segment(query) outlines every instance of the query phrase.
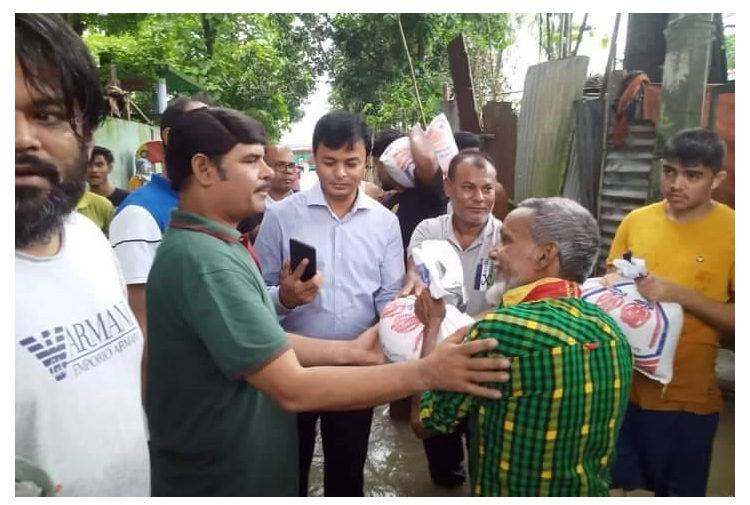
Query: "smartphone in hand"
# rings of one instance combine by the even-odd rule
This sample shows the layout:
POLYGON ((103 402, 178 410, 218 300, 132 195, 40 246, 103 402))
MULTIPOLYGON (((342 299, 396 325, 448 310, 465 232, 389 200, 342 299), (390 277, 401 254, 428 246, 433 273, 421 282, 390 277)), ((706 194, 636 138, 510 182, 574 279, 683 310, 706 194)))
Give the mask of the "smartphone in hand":
POLYGON ((290 263, 291 271, 293 272, 304 258, 307 258, 309 262, 302 275, 301 280, 304 282, 315 276, 317 270, 316 263, 316 251, 314 247, 294 239, 289 239, 290 255, 290 263))

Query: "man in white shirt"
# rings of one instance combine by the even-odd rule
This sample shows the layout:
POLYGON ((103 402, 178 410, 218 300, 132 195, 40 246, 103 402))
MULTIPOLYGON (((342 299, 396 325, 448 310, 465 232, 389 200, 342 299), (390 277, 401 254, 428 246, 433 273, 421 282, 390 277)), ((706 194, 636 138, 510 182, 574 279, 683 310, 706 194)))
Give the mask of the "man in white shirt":
MULTIPOLYGON (((495 268, 488 253, 500 239, 501 222, 491 214, 495 203, 496 173, 493 160, 479 150, 461 152, 452 159, 444 189, 454 210, 450 213, 423 220, 414 230, 408 248, 408 271, 401 295, 413 292, 419 293, 423 287, 416 270, 412 253, 424 240, 447 240, 458 254, 463 267, 464 285, 467 294, 466 307, 459 307, 474 318, 491 308, 484 295, 492 283, 492 278, 495 268)), ((423 440, 432 480, 436 484, 448 487, 458 486, 466 480, 463 465, 464 453, 461 441, 461 432, 456 432, 423 440)))
MULTIPOLYGON (((110 243, 121 265, 127 287, 129 304, 133 311, 145 338, 147 338, 145 284, 159 244, 169 222, 169 212, 178 205, 178 192, 172 188, 166 173, 152 175, 149 183, 132 193, 120 204, 110 225, 109 232, 110 243)), ((207 107, 205 103, 184 97, 178 97, 171 101, 162 116, 160 125, 162 142, 167 144, 169 131, 175 122, 187 111, 202 107, 207 107)))
MULTIPOLYGON (((287 147, 279 145, 271 145, 265 147, 264 162, 274 171, 269 183, 268 195, 265 200, 265 209, 293 194, 295 182, 299 182, 296 172, 300 169, 294 161, 293 151, 287 147)), ((250 243, 254 243, 260 228, 264 213, 262 212, 244 219, 240 222, 238 229, 242 234, 247 236, 250 243)))
POLYGON ((408 273, 402 295, 421 291, 422 285, 415 268, 412 253, 424 240, 448 240, 461 259, 467 296, 465 312, 474 317, 491 308, 484 294, 491 285, 493 268, 489 267, 489 252, 500 239, 501 221, 492 215, 495 198, 495 184, 496 170, 492 159, 487 155, 479 151, 463 151, 454 157, 449 167, 448 178, 445 182, 445 190, 453 207, 452 213, 424 220, 415 229, 408 247, 408 273))
POLYGON ((287 147, 279 145, 272 145, 266 147, 264 159, 269 167, 275 172, 270 182, 268 196, 266 199, 266 207, 284 199, 293 194, 293 187, 295 180, 295 172, 297 168, 292 150, 287 147))
POLYGON ((88 159, 93 147, 93 132, 103 117, 103 99, 96 68, 84 44, 63 19, 56 15, 16 14, 15 106, 16 200, 15 284, 15 454, 50 474, 60 496, 147 496, 149 492, 149 460, 140 390, 140 364, 144 341, 128 303, 121 272, 104 235, 90 220, 72 211, 84 191, 88 159))

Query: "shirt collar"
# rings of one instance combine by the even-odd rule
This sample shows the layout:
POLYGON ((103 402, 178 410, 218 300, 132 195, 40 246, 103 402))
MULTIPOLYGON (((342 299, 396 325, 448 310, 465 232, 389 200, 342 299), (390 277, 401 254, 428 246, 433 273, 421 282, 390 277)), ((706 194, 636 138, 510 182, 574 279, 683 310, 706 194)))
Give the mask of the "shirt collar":
POLYGON ((229 243, 238 243, 241 234, 237 229, 228 227, 206 217, 196 214, 172 209, 170 227, 180 228, 203 232, 216 237, 229 243))
POLYGON ((503 295, 502 306, 506 308, 523 303, 554 298, 580 298, 581 294, 580 286, 574 282, 558 278, 549 277, 540 279, 531 283, 511 289, 503 295))
MULTIPOLYGON (((330 208, 323 192, 320 182, 318 181, 307 191, 307 206, 325 206, 330 208)), ((354 211, 362 209, 371 209, 376 202, 370 198, 358 187, 358 193, 352 210, 354 211)))
POLYGON ((88 190, 86 190, 79 200, 76 205, 76 210, 79 211, 84 209, 90 206, 91 202, 91 201, 88 190))
POLYGON ((276 200, 271 197, 270 193, 268 194, 266 198, 266 202, 275 203, 281 202, 282 201, 295 193, 291 190, 280 200, 276 200))
MULTIPOLYGON (((496 225, 500 225, 499 220, 496 224, 496 219, 491 213, 481 233, 480 234, 465 251, 470 249, 480 244, 488 237, 494 236, 496 225)), ((453 222, 453 213, 445 214, 448 228, 448 237, 457 247, 459 243, 455 234, 453 222)))

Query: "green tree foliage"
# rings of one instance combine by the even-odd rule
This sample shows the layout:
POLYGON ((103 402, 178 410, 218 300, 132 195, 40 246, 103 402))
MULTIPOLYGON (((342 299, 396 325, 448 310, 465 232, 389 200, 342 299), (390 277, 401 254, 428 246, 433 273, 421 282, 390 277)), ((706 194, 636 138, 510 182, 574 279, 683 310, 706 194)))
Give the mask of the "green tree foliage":
MULTIPOLYGON (((378 129, 388 126, 406 127, 421 121, 408 63, 395 14, 356 14, 321 15, 305 21, 317 35, 319 44, 323 47, 328 39, 333 45, 321 61, 332 80, 332 104, 364 115, 372 127, 378 129)), ((423 107, 428 120, 440 112, 443 85, 451 83, 446 45, 462 32, 468 45, 478 109, 486 100, 498 99, 503 87, 502 70, 502 50, 509 44, 510 28, 510 16, 505 14, 453 14, 430 13, 426 14, 401 14, 401 21, 413 63, 423 107)))
POLYGON ((727 68, 731 70, 735 70, 735 34, 728 35, 725 40, 725 44, 727 61, 727 68))
MULTIPOLYGON (((576 55, 582 38, 587 31, 589 37, 596 37, 592 27, 587 24, 588 14, 584 14, 580 24, 574 21, 574 13, 540 13, 535 15, 538 28, 538 35, 540 50, 544 50, 549 61, 576 55)), ((609 37, 605 34, 600 40, 603 48, 607 47, 609 37)))
MULTIPOLYGON (((271 139, 277 139, 285 127, 302 117, 304 101, 314 88, 316 78, 323 69, 317 39, 308 31, 302 15, 284 14, 159 14, 66 14, 66 18, 80 33, 96 58, 116 64, 118 77, 139 77, 154 85, 164 64, 168 64, 198 83, 217 104, 238 109, 260 120, 264 125, 271 139)), ((151 91, 135 93, 136 102, 145 112, 151 109, 151 91)), ((103 81, 109 76, 109 67, 101 69, 103 81)))

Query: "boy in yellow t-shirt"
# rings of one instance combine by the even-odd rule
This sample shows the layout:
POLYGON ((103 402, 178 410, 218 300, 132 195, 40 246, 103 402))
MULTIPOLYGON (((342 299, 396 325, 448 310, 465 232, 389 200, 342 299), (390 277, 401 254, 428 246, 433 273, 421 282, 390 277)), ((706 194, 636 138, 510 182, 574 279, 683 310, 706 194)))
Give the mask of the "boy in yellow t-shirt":
POLYGON ((661 179, 663 201, 632 211, 623 221, 618 229, 607 260, 608 266, 627 252, 645 260, 650 275, 637 283, 639 292, 651 302, 675 302, 681 304, 685 312, 684 324, 674 359, 673 379, 666 387, 640 374, 634 374, 629 407, 619 438, 612 487, 627 490, 642 488, 654 491, 657 496, 705 496, 715 432, 723 405, 714 368, 719 345, 720 334, 734 338, 734 211, 725 205, 712 201, 711 194, 728 175, 721 169, 725 155, 725 144, 717 134, 704 130, 684 130, 668 140, 665 149, 661 179))

